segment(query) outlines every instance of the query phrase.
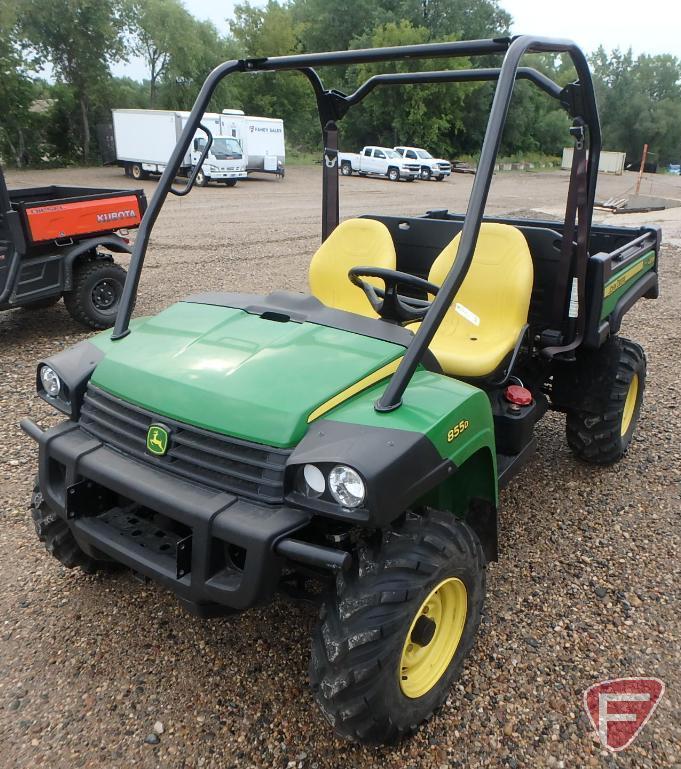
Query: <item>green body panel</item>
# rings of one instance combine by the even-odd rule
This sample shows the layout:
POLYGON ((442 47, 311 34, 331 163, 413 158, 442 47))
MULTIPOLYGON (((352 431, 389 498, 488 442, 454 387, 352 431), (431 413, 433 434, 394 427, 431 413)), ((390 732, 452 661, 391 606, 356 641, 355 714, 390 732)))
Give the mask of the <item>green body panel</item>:
POLYGON ((403 354, 405 349, 398 345, 348 332, 310 323, 281 323, 231 308, 179 302, 158 315, 135 324, 131 334, 114 343, 107 331, 91 340, 106 354, 92 375, 92 383, 114 395, 158 414, 213 431, 276 447, 290 447, 299 442, 306 430, 309 414, 332 397, 403 354))
POLYGON ((655 263, 655 252, 651 251, 642 256, 631 264, 614 275, 606 282, 604 289, 604 295, 600 319, 602 320, 609 316, 622 296, 631 289, 635 282, 652 269, 655 263))
MULTIPOLYGON (((482 454, 483 459, 468 466, 476 477, 467 476, 466 481, 471 489, 485 490, 484 496, 496 504, 498 496, 494 428, 489 400, 483 391, 466 383, 421 369, 415 373, 404 395, 402 406, 391 412, 377 412, 373 405, 386 387, 387 380, 365 390, 326 414, 325 419, 372 426, 407 430, 426 435, 444 459, 449 459, 460 467, 482 454), (464 429, 455 430, 463 424, 464 429)), ((461 472, 451 479, 455 487, 461 479, 461 472)))

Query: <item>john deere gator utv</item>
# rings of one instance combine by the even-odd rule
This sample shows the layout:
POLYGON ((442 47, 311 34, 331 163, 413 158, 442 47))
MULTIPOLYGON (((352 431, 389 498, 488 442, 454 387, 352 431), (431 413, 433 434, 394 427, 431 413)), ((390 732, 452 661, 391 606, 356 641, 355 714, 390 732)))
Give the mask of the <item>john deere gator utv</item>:
POLYGON ((641 346, 617 335, 623 315, 641 297, 657 297, 659 230, 591 226, 601 138, 591 76, 582 52, 570 41, 522 37, 229 61, 209 75, 140 227, 114 330, 40 362, 37 372, 37 394, 68 417, 46 432, 26 419, 22 427, 40 445, 39 476, 32 500, 37 535, 63 564, 91 572, 113 560, 168 587, 189 610, 204 616, 244 609, 270 600, 277 590, 302 591, 316 580, 327 586, 312 644, 310 676, 314 696, 336 732, 358 742, 390 742, 410 733, 442 704, 473 643, 485 596, 485 564, 497 556, 498 493, 535 451, 534 426, 549 408, 566 414, 568 444, 580 459, 598 465, 617 461, 627 450, 638 422, 647 364, 641 346), (316 96, 323 134, 323 243, 310 262, 310 294, 276 292, 266 296, 216 292, 192 296, 151 318, 130 320, 150 233, 168 192, 187 193, 171 184, 216 86, 227 74, 296 70, 309 80, 316 96), (338 223, 338 121, 375 88, 399 84, 496 80, 496 92, 466 216, 436 210, 417 217, 368 215, 338 223), (527 78, 571 115, 575 150, 564 223, 483 218, 504 122, 516 78, 527 78), (499 55, 499 67, 376 75, 349 95, 325 88, 315 68, 360 63, 499 55), (562 87, 520 61, 528 51, 570 55, 579 79, 562 87))

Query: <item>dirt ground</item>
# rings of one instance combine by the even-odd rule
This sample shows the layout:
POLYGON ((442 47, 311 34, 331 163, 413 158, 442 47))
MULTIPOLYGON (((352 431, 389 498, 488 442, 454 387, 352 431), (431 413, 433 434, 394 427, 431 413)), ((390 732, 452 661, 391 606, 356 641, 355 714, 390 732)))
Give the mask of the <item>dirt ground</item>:
MULTIPOLYGON (((307 687, 309 637, 316 611, 284 601, 229 619, 202 621, 183 613, 171 595, 128 574, 89 576, 64 569, 38 544, 27 509, 36 462, 35 445, 18 430, 19 418, 29 415, 45 426, 58 420, 34 395, 35 361, 89 336, 70 319, 62 304, 48 310, 0 312, 0 563, 0 767, 14 769, 90 767, 94 769, 229 767, 433 769, 476 767, 670 767, 681 769, 681 538, 679 516, 681 473, 679 371, 681 367, 681 212, 680 208, 659 213, 603 217, 622 225, 659 222, 664 229, 660 300, 640 302, 627 317, 621 333, 643 344, 648 356, 648 382, 641 424, 629 454, 615 467, 597 470, 577 463, 566 446, 563 417, 551 414, 538 426, 539 450, 534 460, 502 495, 500 561, 489 568, 487 610, 477 643, 445 706, 412 740, 393 748, 365 749, 337 741, 317 710, 307 687), (582 710, 583 691, 594 682, 620 676, 659 676, 668 686, 662 702, 634 745, 614 757, 601 749, 582 710), (158 745, 144 742, 152 733, 162 723, 158 745)), ((276 288, 305 289, 307 264, 319 240, 320 167, 291 167, 285 180, 253 179, 234 188, 210 187, 167 202, 153 233, 135 312, 148 315, 199 289, 261 292, 276 288)), ((442 183, 398 184, 354 177, 341 179, 342 217, 367 212, 417 214, 433 207, 464 211, 472 177, 456 176, 442 183)), ((567 188, 567 173, 502 173, 495 178, 488 211, 496 213, 539 211, 559 216, 567 188)), ((10 187, 63 183, 129 187, 120 169, 72 169, 7 174, 10 187)), ((624 194, 636 181, 633 174, 600 178, 599 199, 624 194)), ((681 178, 646 179, 643 191, 681 199, 681 178)), ((157 183, 141 183, 150 197, 157 183)))

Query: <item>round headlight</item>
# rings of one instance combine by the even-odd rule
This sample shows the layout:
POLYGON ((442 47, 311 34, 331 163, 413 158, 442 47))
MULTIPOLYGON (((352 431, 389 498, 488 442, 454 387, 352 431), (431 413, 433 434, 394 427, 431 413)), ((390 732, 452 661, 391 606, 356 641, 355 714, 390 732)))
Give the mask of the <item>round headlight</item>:
POLYGON ((58 375, 50 366, 44 365, 40 371, 40 376, 41 382, 46 393, 51 396, 54 397, 58 396, 61 389, 61 382, 58 375))
POLYGON ((326 485, 325 477, 321 470, 312 464, 306 464, 303 469, 303 476, 306 487, 306 491, 309 496, 320 496, 325 491, 326 485))
POLYGON ((340 465, 333 468, 329 474, 328 478, 330 491, 338 503, 345 507, 352 508, 357 507, 364 502, 366 492, 364 483, 360 475, 352 468, 340 465))

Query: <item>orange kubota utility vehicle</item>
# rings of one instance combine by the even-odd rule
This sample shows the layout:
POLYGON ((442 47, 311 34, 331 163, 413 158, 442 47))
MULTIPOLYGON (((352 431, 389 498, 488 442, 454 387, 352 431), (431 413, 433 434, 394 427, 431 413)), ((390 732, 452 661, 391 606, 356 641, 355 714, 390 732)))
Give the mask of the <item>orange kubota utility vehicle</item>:
POLYGON ((74 319, 93 329, 103 329, 113 325, 126 277, 124 268, 114 263, 112 253, 130 253, 131 249, 124 235, 125 230, 137 228, 147 207, 144 191, 62 186, 53 186, 8 190, 3 173, 0 167, 0 310, 22 307, 34 309, 52 306, 63 296, 66 307, 74 319))

